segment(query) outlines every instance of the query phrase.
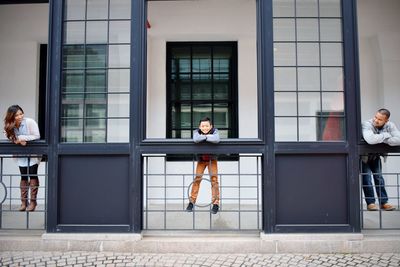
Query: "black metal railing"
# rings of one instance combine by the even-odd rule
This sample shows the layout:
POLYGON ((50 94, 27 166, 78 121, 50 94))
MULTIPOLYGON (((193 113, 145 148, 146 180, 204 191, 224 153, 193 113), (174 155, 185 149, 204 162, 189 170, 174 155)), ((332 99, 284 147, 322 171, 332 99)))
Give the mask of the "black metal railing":
POLYGON ((45 229, 46 217, 46 203, 47 165, 44 155, 0 155, 0 229, 36 229, 41 230, 45 229), (32 165, 34 160, 38 162, 37 174, 29 173, 33 169, 26 168, 26 174, 21 174, 19 166, 22 163, 28 166, 32 165), (33 211, 24 210, 20 211, 22 202, 26 202, 27 206, 29 207, 30 202, 36 202, 37 205, 33 211), (21 183, 22 178, 26 179, 27 183, 21 183), (39 185, 32 180, 38 179, 39 185))
POLYGON ((367 230, 371 229, 390 230, 400 230, 400 166, 400 153, 387 153, 377 150, 375 152, 371 151, 360 155, 360 194, 361 228, 367 230), (370 168, 366 168, 365 165, 368 160, 373 162, 378 166, 370 168), (388 203, 391 207, 382 205, 388 203), (370 181, 370 184, 365 181, 362 179, 370 181), (375 204, 369 207, 368 204, 375 204))
POLYGON ((144 155, 143 177, 144 181, 143 218, 143 229, 148 230, 246 230, 260 230, 262 214, 261 202, 261 154, 230 155, 218 156, 218 170, 216 176, 218 177, 220 194, 219 209, 217 214, 211 214, 211 178, 207 169, 202 177, 199 193, 193 212, 186 212, 193 181, 196 176, 195 172, 197 163, 196 156, 181 155, 181 161, 177 155, 144 155))

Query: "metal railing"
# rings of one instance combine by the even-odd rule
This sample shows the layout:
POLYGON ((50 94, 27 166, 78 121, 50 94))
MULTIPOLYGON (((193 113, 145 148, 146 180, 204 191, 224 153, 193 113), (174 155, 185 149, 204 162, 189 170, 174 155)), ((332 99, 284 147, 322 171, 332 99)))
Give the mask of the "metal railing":
POLYGON ((47 178, 47 162, 42 160, 39 164, 37 174, 29 174, 29 168, 27 168, 28 173, 21 175, 18 165, 18 160, 26 160, 29 166, 32 158, 42 158, 42 156, 34 155, 20 155, 16 156, 8 155, 0 155, 0 229, 8 229, 12 230, 21 229, 30 229, 41 230, 45 229, 46 217, 46 198, 47 194, 46 190, 47 178), (19 211, 22 201, 27 200, 29 205, 30 200, 36 200, 37 204, 35 210, 30 212, 26 211, 19 211), (39 183, 39 187, 32 184, 20 185, 21 177, 27 178, 29 182, 31 176, 37 176, 39 183), (22 196, 22 192, 24 189, 26 193, 26 196, 22 196))
POLYGON ((262 226, 261 220, 262 216, 261 199, 261 154, 241 155, 225 156, 218 158, 218 170, 217 174, 220 194, 219 210, 217 214, 211 214, 211 177, 207 170, 203 175, 198 197, 193 212, 187 212, 186 208, 189 202, 190 192, 195 175, 197 161, 195 156, 181 155, 181 160, 175 155, 144 155, 143 177, 144 181, 143 218, 143 230, 216 230, 220 231, 228 230, 232 231, 260 230, 262 226))
POLYGON ((360 194, 361 228, 365 230, 377 229, 384 230, 400 230, 400 174, 400 153, 381 154, 385 156, 379 156, 380 162, 380 172, 367 171, 368 169, 363 170, 362 165, 373 153, 370 153, 361 155, 360 162, 360 194), (394 210, 386 210, 380 205, 386 202, 395 208, 394 210), (367 201, 370 202, 375 201, 376 210, 372 210, 368 208, 367 201), (371 181, 372 185, 363 184, 363 176, 366 176, 371 181), (373 194, 373 196, 365 196, 365 191, 368 187, 373 194), (379 184, 380 177, 383 177, 384 183, 379 184), (385 190, 387 195, 387 201, 386 199, 383 190, 385 190))

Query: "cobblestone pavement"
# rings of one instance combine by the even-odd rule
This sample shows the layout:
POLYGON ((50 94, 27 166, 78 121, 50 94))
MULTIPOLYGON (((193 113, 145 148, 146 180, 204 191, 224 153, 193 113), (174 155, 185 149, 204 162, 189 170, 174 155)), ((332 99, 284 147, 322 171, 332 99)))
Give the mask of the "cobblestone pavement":
POLYGON ((305 266, 400 266, 400 254, 296 254, 191 254, 146 254, 103 252, 38 252, 27 251, 23 252, 0 252, 0 266, 84 266, 191 266, 280 266, 294 266, 298 267, 305 266))

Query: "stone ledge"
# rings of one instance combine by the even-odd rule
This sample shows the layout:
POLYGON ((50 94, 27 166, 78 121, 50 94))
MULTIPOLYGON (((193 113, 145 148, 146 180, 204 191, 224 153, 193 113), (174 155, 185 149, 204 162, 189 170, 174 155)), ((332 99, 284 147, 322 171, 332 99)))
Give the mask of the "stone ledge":
POLYGON ((142 234, 112 234, 106 233, 104 234, 98 233, 45 233, 42 236, 42 240, 46 240, 69 241, 138 241, 142 239, 142 234))

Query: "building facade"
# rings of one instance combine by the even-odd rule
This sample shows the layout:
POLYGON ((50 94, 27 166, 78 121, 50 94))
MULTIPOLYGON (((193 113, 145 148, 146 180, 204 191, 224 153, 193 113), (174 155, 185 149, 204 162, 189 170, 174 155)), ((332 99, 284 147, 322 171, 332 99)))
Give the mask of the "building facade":
MULTIPOLYGON (((66 0, 41 3, 12 4, 0 5, 0 32, 4 37, 0 43, 1 67, 1 110, 16 102, 26 108, 25 113, 39 122, 43 139, 23 147, 17 147, 4 140, 0 143, 0 155, 44 154, 42 187, 44 226, 47 232, 128 232, 139 233, 145 230, 217 230, 260 231, 266 233, 315 232, 360 232, 362 228, 363 208, 360 180, 360 155, 376 150, 362 141, 360 122, 371 117, 378 108, 384 106, 393 111, 393 121, 399 121, 397 106, 400 62, 398 50, 400 43, 397 12, 400 8, 398 1, 387 1, 379 6, 373 1, 306 0, 222 0, 180 1, 111 0, 66 0), (209 211, 210 192, 208 175, 204 176, 198 204, 193 214, 185 212, 198 154, 218 155, 221 207, 219 214, 211 215, 209 211), (209 116, 220 132, 222 140, 219 144, 194 144, 191 139, 200 118, 209 116), (387 14, 381 22, 379 14, 387 14)), ((399 153, 398 149, 379 145, 380 152, 399 153)), ((384 168, 395 171, 398 160, 394 157, 384 168)), ((1 165, 6 174, 11 161, 5 157, 1 165)), ((399 183, 388 191, 395 198, 399 183)))

